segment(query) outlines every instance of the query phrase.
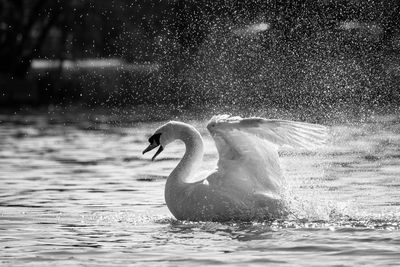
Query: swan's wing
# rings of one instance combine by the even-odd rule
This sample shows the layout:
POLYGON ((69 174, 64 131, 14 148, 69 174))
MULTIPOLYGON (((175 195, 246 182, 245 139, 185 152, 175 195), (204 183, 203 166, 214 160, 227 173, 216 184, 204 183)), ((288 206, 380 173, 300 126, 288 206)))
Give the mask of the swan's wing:
POLYGON ((207 127, 215 141, 219 154, 218 169, 221 174, 221 179, 241 184, 240 186, 251 185, 254 190, 263 190, 275 191, 278 187, 282 177, 278 159, 277 149, 281 146, 285 146, 308 148, 318 146, 323 144, 327 138, 327 128, 320 125, 306 123, 281 120, 269 120, 261 118, 250 118, 232 117, 228 115, 219 115, 212 118, 208 124, 207 127))
POLYGON ((319 146, 325 143, 328 136, 327 127, 316 124, 283 120, 272 120, 254 117, 250 118, 232 117, 228 115, 219 115, 213 117, 208 123, 207 127, 213 137, 223 135, 221 136, 229 135, 231 132, 236 130, 241 132, 248 133, 265 140, 278 146, 286 146, 307 148, 319 146))

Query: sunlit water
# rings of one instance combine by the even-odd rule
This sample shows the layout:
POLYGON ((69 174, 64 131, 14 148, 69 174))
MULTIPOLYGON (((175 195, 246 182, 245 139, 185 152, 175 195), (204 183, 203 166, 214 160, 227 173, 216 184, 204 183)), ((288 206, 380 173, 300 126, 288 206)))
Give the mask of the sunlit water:
MULTIPOLYGON (((287 200, 292 213, 287 220, 269 222, 229 223, 199 223, 176 221, 169 212, 163 198, 165 179, 183 154, 183 146, 179 144, 170 145, 155 163, 150 161, 151 155, 142 156, 141 152, 147 144, 147 138, 161 122, 110 124, 107 117, 78 122, 48 115, 20 116, 3 115, 0 120, 0 265, 5 266, 58 266, 73 265, 96 266, 125 265, 154 266, 220 265, 227 264, 240 266, 266 264, 292 266, 304 265, 311 266, 398 265, 400 260, 400 119, 396 116, 376 117, 360 124, 331 124, 331 140, 326 147, 312 151, 286 150, 281 153, 283 166, 288 181, 287 200)), ((192 121, 206 137, 205 169, 213 167, 217 158, 213 143, 205 130, 205 121, 192 121)))

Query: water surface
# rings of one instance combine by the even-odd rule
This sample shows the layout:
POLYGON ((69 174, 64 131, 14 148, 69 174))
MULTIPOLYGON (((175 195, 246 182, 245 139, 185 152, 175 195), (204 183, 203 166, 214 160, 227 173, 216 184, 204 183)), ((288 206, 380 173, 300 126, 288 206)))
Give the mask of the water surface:
MULTIPOLYGON (((81 121, 59 116, 38 114, 34 115, 0 115, 0 266, 63 266, 67 265, 116 266, 136 265, 141 266, 186 266, 190 264, 244 266, 248 264, 294 266, 302 265, 313 266, 352 266, 359 265, 382 266, 397 266, 400 259, 400 116, 377 116, 361 123, 331 123, 331 139, 326 147, 311 151, 287 150, 281 152, 283 166, 288 182, 288 200, 291 210, 290 218, 271 222, 225 223, 204 222, 200 223, 176 221, 169 212, 163 198, 165 179, 183 154, 183 146, 177 143, 168 147, 155 163, 149 160, 150 156, 142 156, 141 152, 147 144, 147 138, 161 122, 143 123, 134 121, 119 124, 111 123, 113 118, 104 115, 81 121)), ((217 157, 213 143, 205 128, 205 121, 190 121, 205 135, 206 149, 204 169, 214 167, 217 157)))

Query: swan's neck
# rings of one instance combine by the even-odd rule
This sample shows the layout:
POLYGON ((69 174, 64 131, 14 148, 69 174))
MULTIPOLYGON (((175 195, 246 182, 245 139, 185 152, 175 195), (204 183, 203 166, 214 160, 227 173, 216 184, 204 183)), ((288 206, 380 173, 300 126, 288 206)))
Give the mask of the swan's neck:
POLYGON ((204 147, 202 138, 200 134, 194 127, 187 125, 186 127, 182 127, 179 132, 177 139, 178 139, 184 142, 186 149, 185 153, 183 157, 175 169, 173 170, 168 179, 178 183, 190 183, 194 172, 200 165, 203 159, 204 147))
POLYGON ((183 157, 179 163, 169 176, 167 180, 165 191, 165 197, 168 204, 169 199, 174 199, 176 196, 176 192, 193 182, 193 176, 194 172, 200 165, 202 161, 204 147, 202 138, 199 132, 193 127, 189 125, 180 125, 179 129, 177 129, 176 139, 183 141, 186 147, 186 151, 183 157))

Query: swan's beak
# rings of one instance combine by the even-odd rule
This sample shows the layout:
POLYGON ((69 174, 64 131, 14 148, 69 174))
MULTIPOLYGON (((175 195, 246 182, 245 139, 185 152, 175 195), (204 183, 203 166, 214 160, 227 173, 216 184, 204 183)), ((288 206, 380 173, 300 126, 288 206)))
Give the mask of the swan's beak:
MULTIPOLYGON (((152 150, 158 146, 155 142, 151 144, 143 151, 142 155, 143 154, 144 154, 152 150)), ((162 148, 161 144, 158 150, 152 158, 153 161, 163 150, 163 146, 162 148)))

